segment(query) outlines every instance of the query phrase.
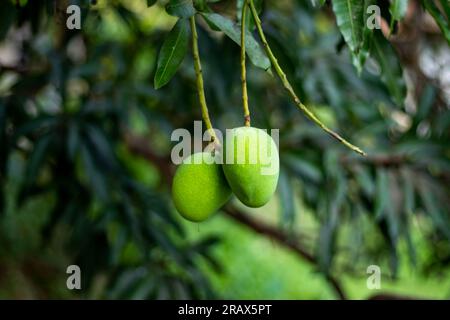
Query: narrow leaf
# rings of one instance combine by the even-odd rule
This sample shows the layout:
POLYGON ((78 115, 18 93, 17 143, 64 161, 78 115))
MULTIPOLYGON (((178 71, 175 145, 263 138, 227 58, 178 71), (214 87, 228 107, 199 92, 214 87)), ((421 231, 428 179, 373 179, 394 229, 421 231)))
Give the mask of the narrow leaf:
POLYGON ((377 171, 376 182, 376 189, 375 212, 375 216, 376 220, 380 220, 384 216, 389 205, 389 184, 388 177, 387 173, 385 169, 380 169, 377 171))
POLYGON ((183 19, 178 20, 178 21, 170 32, 163 44, 159 54, 156 73, 155 72, 154 84, 155 90, 167 84, 177 71, 185 56, 188 48, 189 38, 189 33, 187 21, 183 19))
POLYGON ((377 32, 374 38, 373 53, 381 68, 381 79, 386 86, 394 101, 398 105, 402 105, 406 96, 406 87, 403 76, 403 71, 396 54, 389 42, 382 36, 380 32, 377 32))
MULTIPOLYGON (((218 14, 214 13, 202 13, 202 16, 210 23, 216 26, 222 31, 231 39, 240 46, 240 29, 233 21, 218 14)), ((247 31, 246 36, 246 51, 249 58, 254 65, 264 70, 269 70, 271 65, 270 61, 261 47, 257 41, 256 41, 251 33, 247 31)))
POLYGON ((389 9, 391 15, 391 19, 395 21, 397 21, 401 20, 405 16, 408 6, 408 4, 409 0, 392 0, 389 9))
POLYGON ((170 0, 168 4, 166 6, 166 12, 172 16, 176 16, 180 18, 188 18, 192 16, 196 13, 192 0, 170 0))
POLYGON ((333 8, 338 26, 352 54, 353 62, 359 73, 361 71, 369 52, 370 42, 370 33, 367 31, 372 31, 367 28, 367 7, 373 2, 370 0, 333 0, 333 8))
POLYGON ((294 220, 295 216, 294 201, 293 195, 292 184, 288 175, 284 169, 280 173, 278 190, 282 221, 283 223, 292 224, 294 220))
MULTIPOLYGON (((426 0, 422 0, 422 2, 427 11, 430 13, 438 25, 442 32, 442 33, 449 44, 450 46, 450 28, 448 18, 446 19, 439 9, 437 7, 434 2, 435 1, 426 0)), ((447 5, 443 7, 445 8, 447 15, 450 10, 448 4, 447 5)))

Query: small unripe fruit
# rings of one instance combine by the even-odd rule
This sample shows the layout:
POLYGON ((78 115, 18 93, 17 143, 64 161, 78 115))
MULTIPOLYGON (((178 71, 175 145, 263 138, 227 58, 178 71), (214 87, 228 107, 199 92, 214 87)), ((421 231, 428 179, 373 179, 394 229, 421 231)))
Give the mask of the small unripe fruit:
POLYGON ((225 178, 220 164, 215 164, 213 154, 205 152, 200 152, 187 157, 177 169, 174 178, 172 188, 172 195, 175 206, 179 213, 185 218, 194 222, 200 222, 206 220, 228 201, 231 195, 231 191, 225 178))
POLYGON ((279 173, 279 156, 277 147, 273 139, 263 130, 250 127, 240 127, 232 130, 231 136, 227 135, 227 140, 225 146, 223 170, 226 178, 233 192, 241 202, 250 207, 260 207, 264 205, 269 201, 276 189, 279 173))

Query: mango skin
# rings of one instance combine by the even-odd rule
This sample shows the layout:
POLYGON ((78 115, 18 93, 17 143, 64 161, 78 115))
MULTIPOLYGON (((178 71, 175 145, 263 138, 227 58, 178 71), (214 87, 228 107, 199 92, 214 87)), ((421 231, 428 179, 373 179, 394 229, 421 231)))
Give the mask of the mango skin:
POLYGON ((270 200, 276 189, 279 175, 279 155, 277 146, 271 137, 263 130, 251 127, 240 127, 232 130, 232 134, 226 136, 226 141, 223 154, 224 164, 222 165, 225 176, 233 192, 242 203, 249 207, 256 208, 264 205, 270 200), (264 173, 263 168, 268 169, 269 166, 273 169, 265 172, 264 173), (234 146, 232 145, 230 140, 234 140, 234 146), (228 159, 233 159, 232 164, 228 159))
POLYGON ((172 196, 174 204, 178 212, 186 219, 195 222, 200 222, 206 220, 226 203, 230 198, 232 193, 226 180, 220 164, 213 163, 213 157, 210 153, 200 152, 191 155, 185 159, 181 165, 177 168, 173 181, 172 188, 172 196))

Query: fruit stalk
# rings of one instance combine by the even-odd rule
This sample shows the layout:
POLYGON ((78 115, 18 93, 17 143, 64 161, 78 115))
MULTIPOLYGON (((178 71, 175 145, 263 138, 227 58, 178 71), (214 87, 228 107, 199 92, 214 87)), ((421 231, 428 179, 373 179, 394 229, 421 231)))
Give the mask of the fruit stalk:
POLYGON ((249 0, 249 3, 253 18, 254 18, 258 33, 260 37, 263 44, 265 50, 274 68, 284 87, 294 101, 297 106, 307 117, 331 136, 352 150, 366 157, 366 153, 358 147, 352 144, 342 137, 337 133, 330 129, 318 119, 316 115, 306 106, 304 105, 296 94, 292 86, 288 80, 286 75, 280 66, 277 59, 274 55, 268 43, 264 33, 261 25, 261 21, 256 10, 253 0, 249 0))
POLYGON ((242 100, 244 112, 244 123, 246 127, 249 127, 251 122, 250 118, 250 114, 248 102, 247 84, 246 77, 246 51, 245 38, 246 16, 246 12, 248 4, 248 0, 244 0, 242 8, 241 23, 241 69, 242 91, 242 100))
POLYGON ((204 83, 203 79, 201 62, 199 53, 198 44, 198 36, 196 28, 195 15, 190 18, 190 24, 192 35, 192 47, 194 63, 194 67, 196 76, 196 85, 198 93, 199 101, 201 108, 202 113, 202 117, 207 129, 211 136, 213 142, 219 145, 219 142, 213 128, 209 115, 204 89, 204 83))

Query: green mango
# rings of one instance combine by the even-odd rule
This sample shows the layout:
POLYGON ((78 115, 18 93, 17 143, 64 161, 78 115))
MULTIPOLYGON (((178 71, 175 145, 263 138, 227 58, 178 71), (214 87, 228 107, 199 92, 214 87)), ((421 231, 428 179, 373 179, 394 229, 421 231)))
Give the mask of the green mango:
POLYGON ((188 220, 195 222, 200 222, 206 220, 226 203, 230 198, 232 193, 221 168, 221 165, 214 162, 214 156, 210 153, 204 152, 200 152, 191 155, 185 159, 181 165, 177 168, 173 181, 172 188, 172 197, 176 208, 181 215, 188 220))
POLYGON ((279 156, 277 147, 273 139, 263 130, 251 127, 240 127, 232 130, 231 135, 227 133, 223 156, 223 170, 226 178, 233 192, 241 202, 250 207, 256 208, 265 205, 270 199, 276 190, 279 174, 279 156))

